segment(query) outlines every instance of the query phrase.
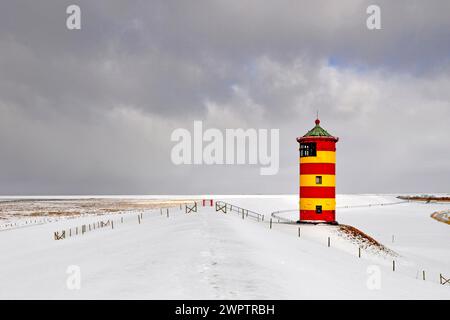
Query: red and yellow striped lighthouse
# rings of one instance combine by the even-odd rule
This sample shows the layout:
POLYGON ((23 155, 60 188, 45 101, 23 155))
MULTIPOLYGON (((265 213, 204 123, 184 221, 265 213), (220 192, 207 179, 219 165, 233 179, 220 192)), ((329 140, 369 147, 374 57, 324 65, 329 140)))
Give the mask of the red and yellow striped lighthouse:
POLYGON ((320 126, 320 120, 316 119, 314 128, 301 137, 296 138, 300 145, 300 181, 299 200, 300 222, 319 222, 336 223, 335 215, 336 205, 335 195, 336 145, 338 138, 331 135, 320 126))

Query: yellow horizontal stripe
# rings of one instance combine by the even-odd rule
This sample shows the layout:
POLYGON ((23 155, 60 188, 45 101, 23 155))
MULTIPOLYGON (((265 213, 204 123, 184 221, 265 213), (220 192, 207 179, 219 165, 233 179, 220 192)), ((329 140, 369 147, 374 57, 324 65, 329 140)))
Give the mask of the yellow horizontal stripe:
POLYGON ((314 174, 312 175, 300 175, 300 185, 301 187, 312 186, 335 187, 335 175, 324 175, 314 174), (320 184, 316 184, 316 177, 321 175, 322 179, 322 183, 320 184))
POLYGON ((300 157, 300 163, 335 163, 336 161, 335 151, 317 151, 317 156, 315 157, 300 157))
POLYGON ((334 198, 301 198, 300 201, 300 210, 316 210, 316 206, 318 205, 322 205, 322 210, 335 210, 336 204, 336 202, 334 198))

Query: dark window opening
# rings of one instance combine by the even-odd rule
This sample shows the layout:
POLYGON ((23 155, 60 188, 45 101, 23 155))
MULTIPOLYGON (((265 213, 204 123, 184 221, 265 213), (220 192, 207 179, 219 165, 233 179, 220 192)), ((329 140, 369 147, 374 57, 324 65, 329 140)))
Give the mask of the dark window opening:
POLYGON ((317 205, 316 208, 316 213, 321 214, 322 212, 322 206, 321 205, 317 205))
POLYGON ((316 156, 316 143, 301 143, 300 146, 300 157, 305 157, 316 156))
POLYGON ((322 176, 316 176, 316 184, 317 184, 321 185, 322 183, 322 176))

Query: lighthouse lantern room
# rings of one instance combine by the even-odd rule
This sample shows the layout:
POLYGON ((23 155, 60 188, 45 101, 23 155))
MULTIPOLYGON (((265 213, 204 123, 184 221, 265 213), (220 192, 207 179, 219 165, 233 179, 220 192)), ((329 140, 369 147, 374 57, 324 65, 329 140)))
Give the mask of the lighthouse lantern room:
POLYGON ((329 223, 337 223, 335 215, 336 205, 335 195, 336 149, 336 145, 338 138, 331 135, 324 129, 320 125, 320 120, 316 119, 314 128, 301 137, 296 138, 300 146, 300 156, 299 160, 300 164, 300 175, 299 206, 300 223, 305 223, 309 222, 314 223, 324 222, 329 223))

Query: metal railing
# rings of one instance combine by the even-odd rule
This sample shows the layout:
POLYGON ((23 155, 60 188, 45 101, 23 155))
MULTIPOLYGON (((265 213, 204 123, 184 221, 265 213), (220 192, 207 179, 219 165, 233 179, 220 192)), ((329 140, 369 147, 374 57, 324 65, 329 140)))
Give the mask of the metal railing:
POLYGON ((298 213, 298 209, 291 209, 287 210, 283 210, 272 212, 271 215, 274 218, 284 222, 291 223, 296 223, 297 221, 298 220, 293 220, 285 217, 279 216, 279 214, 291 212, 295 212, 298 213))
POLYGON ((246 209, 232 204, 221 201, 216 201, 215 204, 216 211, 221 211, 225 213, 230 212, 234 212, 240 215, 244 218, 248 217, 253 218, 259 221, 264 221, 264 215, 251 210, 246 209))
MULTIPOLYGON (((409 201, 399 201, 397 202, 381 203, 365 204, 359 205, 355 205, 337 206, 336 209, 353 208, 359 208, 370 207, 383 206, 396 205, 406 203, 409 201)), ((271 215, 274 218, 284 222, 293 223, 297 222, 297 220, 294 220, 286 217, 280 216, 280 214, 292 212, 294 212, 298 213, 300 211, 297 209, 290 209, 286 210, 283 210, 272 212, 271 215)))

